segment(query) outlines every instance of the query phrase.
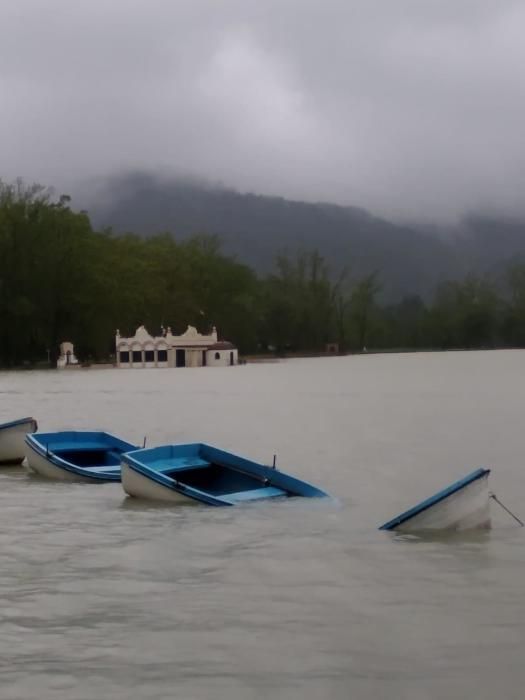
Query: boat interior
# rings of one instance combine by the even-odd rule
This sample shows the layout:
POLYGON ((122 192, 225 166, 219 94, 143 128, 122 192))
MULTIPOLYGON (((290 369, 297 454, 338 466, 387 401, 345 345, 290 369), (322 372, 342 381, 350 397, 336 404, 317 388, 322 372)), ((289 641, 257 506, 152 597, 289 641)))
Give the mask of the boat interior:
POLYGON ((56 456, 70 463, 80 467, 111 466, 119 466, 120 462, 121 452, 118 448, 114 447, 110 449, 102 448, 78 449, 73 449, 69 448, 63 449, 58 448, 53 451, 56 456))
POLYGON ((179 484, 203 491, 215 496, 235 496, 237 500, 243 500, 243 496, 247 497, 264 497, 285 496, 290 495, 285 490, 271 486, 270 481, 234 468, 207 462, 203 462, 197 466, 170 468, 163 471, 164 475, 174 480, 179 484))

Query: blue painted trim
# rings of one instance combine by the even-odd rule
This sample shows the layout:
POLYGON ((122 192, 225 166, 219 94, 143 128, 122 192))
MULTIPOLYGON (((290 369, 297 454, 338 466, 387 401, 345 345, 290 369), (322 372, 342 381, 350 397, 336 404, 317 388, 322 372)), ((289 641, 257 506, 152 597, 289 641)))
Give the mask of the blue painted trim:
POLYGON ((426 510, 464 488, 473 482, 489 474, 491 469, 479 468, 462 479, 455 482, 446 488, 438 492, 431 497, 423 501, 384 524, 378 529, 382 530, 392 530, 401 524, 406 522, 426 510))
POLYGON ((38 428, 37 421, 31 417, 24 417, 26 418, 19 419, 1 424, 0 425, 0 430, 9 428, 14 427, 28 423, 32 423, 34 426, 35 432, 38 428))

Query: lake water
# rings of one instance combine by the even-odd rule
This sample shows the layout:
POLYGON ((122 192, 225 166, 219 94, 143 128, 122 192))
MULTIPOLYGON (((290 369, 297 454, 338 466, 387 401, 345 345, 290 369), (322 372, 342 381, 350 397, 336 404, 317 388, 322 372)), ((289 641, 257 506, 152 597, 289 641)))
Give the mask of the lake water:
POLYGON ((278 466, 331 492, 338 502, 301 500, 217 509, 198 506, 162 507, 126 499, 119 484, 91 485, 54 483, 29 477, 18 467, 0 471, 0 699, 5 700, 335 700, 522 699, 525 692, 525 531, 493 504, 493 530, 479 534, 421 539, 397 537, 376 529, 382 522, 479 466, 492 466, 491 489, 518 515, 525 518, 525 351, 354 356, 215 368, 171 370, 95 370, 0 373, 0 422, 33 414, 42 429, 105 429, 135 443, 205 441, 270 464, 276 453, 278 466))

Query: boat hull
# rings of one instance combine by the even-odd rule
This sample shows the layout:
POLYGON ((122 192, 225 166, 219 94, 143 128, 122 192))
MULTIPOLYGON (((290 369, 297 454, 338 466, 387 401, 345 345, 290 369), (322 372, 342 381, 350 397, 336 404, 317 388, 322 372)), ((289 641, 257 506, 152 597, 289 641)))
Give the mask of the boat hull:
POLYGON ((458 531, 476 529, 490 528, 491 524, 490 507, 490 493, 488 485, 489 470, 481 470, 481 474, 450 493, 442 492, 415 509, 414 514, 410 511, 397 517, 400 522, 392 521, 381 528, 404 533, 441 530, 458 531))
POLYGON ((195 503, 194 499, 189 498, 169 487, 161 484, 148 477, 143 475, 129 467, 126 463, 121 462, 121 480, 122 486, 127 495, 142 499, 178 503, 195 503))
POLYGON ((16 421, 11 424, 7 424, 4 426, 0 426, 0 464, 19 464, 23 461, 25 453, 25 438, 26 434, 35 432, 37 428, 36 422, 33 418, 22 421, 16 421))
POLYGON ((133 445, 105 432, 97 431, 62 431, 53 433, 39 433, 35 435, 25 435, 25 452, 28 468, 32 472, 49 479, 90 483, 120 482, 120 457, 123 452, 137 448, 133 445))
POLYGON ((26 444, 25 447, 25 454, 29 470, 32 472, 48 479, 72 482, 92 482, 93 480, 74 473, 63 468, 56 466, 52 462, 36 452, 33 448, 26 444))

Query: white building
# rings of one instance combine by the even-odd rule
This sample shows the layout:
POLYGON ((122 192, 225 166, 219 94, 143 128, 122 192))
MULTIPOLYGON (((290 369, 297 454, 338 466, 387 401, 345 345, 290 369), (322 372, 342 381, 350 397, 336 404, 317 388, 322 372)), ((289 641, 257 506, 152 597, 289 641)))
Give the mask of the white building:
POLYGON ((74 346, 70 341, 65 341, 60 344, 60 355, 57 361, 57 368, 61 369, 75 366, 79 366, 78 360, 74 353, 74 346))
POLYGON ((230 343, 226 341, 219 341, 215 327, 210 335, 202 335, 192 326, 188 326, 186 331, 181 335, 173 335, 170 327, 159 336, 151 336, 144 326, 140 326, 132 337, 122 337, 117 329, 115 338, 117 367, 124 368, 163 368, 213 366, 226 366, 238 364, 238 350, 230 343))

